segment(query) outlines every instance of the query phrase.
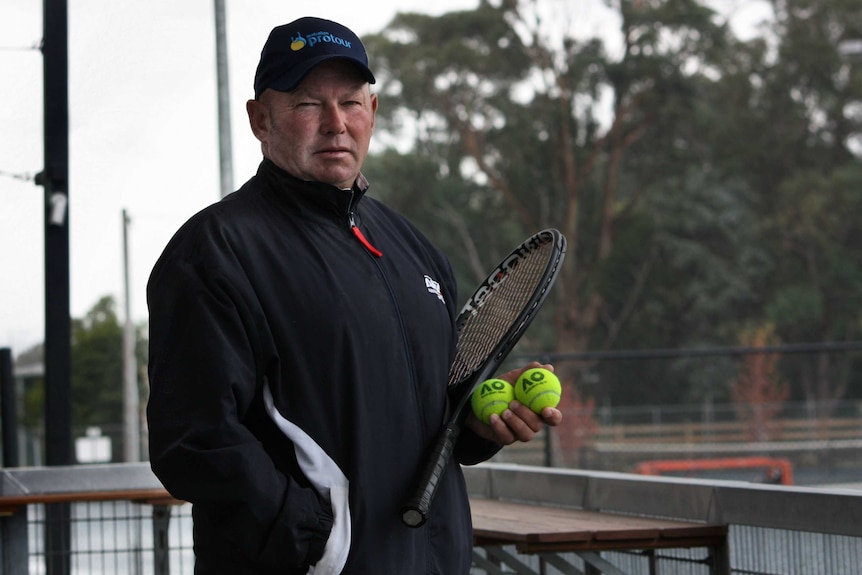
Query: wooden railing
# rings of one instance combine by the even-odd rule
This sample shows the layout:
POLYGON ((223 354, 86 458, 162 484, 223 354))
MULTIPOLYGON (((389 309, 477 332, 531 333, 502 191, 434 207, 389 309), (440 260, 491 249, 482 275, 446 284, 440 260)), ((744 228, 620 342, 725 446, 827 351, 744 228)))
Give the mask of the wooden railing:
POLYGON ((670 458, 751 456, 781 453, 795 461, 796 455, 816 453, 818 457, 835 451, 862 450, 862 418, 845 417, 816 420, 806 419, 789 419, 773 421, 758 434, 753 432, 745 422, 687 422, 681 423, 659 422, 648 424, 600 424, 593 434, 583 438, 576 448, 567 445, 558 434, 566 432, 558 428, 550 432, 556 437, 550 450, 546 444, 546 433, 541 433, 531 442, 513 444, 502 450, 494 460, 503 463, 583 467, 613 471, 631 471, 639 461, 670 458))
POLYGON ((604 442, 625 443, 737 443, 763 440, 776 441, 814 441, 848 439, 862 439, 862 418, 830 418, 817 420, 795 419, 769 421, 759 431, 743 421, 723 422, 686 422, 682 423, 624 424, 600 425, 589 443, 595 444, 604 442))

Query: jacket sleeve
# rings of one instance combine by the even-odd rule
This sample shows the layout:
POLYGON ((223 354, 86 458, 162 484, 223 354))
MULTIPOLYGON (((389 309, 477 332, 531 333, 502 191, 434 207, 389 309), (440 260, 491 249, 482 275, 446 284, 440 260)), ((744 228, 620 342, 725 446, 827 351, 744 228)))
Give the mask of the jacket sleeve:
POLYGON ((153 270, 147 289, 150 323, 149 373, 151 392, 147 408, 151 468, 172 495, 195 505, 196 530, 206 530, 211 545, 219 545, 224 555, 250 558, 263 565, 302 567, 316 562, 320 557, 331 526, 331 514, 313 489, 278 470, 258 439, 245 424, 260 391, 262 375, 258 369, 246 292, 228 257, 214 244, 202 249, 200 240, 182 242, 176 236, 153 270))
POLYGON ((456 461, 463 465, 474 465, 488 460, 501 450, 503 446, 495 442, 490 441, 480 437, 471 430, 465 426, 462 431, 456 444, 453 455, 456 461))

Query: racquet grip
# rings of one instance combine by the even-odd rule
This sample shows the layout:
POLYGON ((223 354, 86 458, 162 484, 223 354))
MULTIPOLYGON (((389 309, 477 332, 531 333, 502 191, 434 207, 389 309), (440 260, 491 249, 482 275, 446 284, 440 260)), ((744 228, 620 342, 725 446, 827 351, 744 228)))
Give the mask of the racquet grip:
POLYGON ((404 506, 402 513, 402 520, 407 526, 418 527, 424 524, 428 517, 430 506, 436 492, 440 480, 447 466, 459 434, 460 426, 449 423, 443 430, 433 450, 430 455, 413 495, 404 506))

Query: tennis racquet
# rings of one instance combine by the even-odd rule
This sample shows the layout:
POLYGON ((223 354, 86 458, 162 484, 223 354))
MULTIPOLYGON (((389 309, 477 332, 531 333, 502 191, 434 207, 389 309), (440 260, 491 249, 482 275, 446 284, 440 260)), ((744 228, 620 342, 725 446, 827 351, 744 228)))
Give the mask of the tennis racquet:
POLYGON ((454 360, 448 373, 448 383, 453 396, 459 398, 453 412, 434 445, 411 498, 406 503, 402 512, 402 520, 407 526, 418 527, 425 523, 440 479, 448 463, 465 419, 469 412, 470 398, 475 387, 494 373, 523 334, 544 302, 558 274, 565 254, 566 239, 557 229, 546 229, 528 238, 503 259, 471 296, 456 319, 458 338, 454 360))

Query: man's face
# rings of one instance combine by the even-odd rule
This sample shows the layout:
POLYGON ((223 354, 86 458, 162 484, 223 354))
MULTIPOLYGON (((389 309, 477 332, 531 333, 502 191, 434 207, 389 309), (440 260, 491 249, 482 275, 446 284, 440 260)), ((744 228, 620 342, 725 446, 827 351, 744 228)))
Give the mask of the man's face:
POLYGON ((261 143, 263 155, 292 175, 302 180, 323 182, 342 188, 351 188, 367 155, 378 103, 376 94, 371 94, 368 83, 352 64, 337 60, 331 60, 318 65, 307 75, 296 89, 290 92, 267 90, 256 100, 248 101, 247 108, 252 130, 261 143))

